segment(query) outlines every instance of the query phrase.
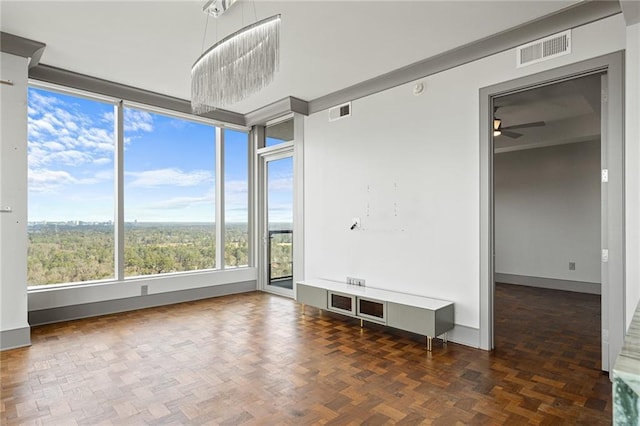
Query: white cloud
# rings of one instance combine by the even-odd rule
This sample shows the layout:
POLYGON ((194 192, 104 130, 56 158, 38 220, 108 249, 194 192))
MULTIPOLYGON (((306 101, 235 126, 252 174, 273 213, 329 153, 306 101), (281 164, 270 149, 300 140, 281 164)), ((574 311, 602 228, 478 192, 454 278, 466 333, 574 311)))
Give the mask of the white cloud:
POLYGON ((44 133, 48 133, 53 134, 56 130, 52 123, 50 122, 49 117, 45 117, 40 119, 33 119, 29 120, 28 126, 28 130, 30 134, 34 133, 37 135, 41 135, 44 133))
POLYGON ((268 186, 270 191, 285 191, 293 189, 293 182, 291 177, 285 177, 281 178, 269 179, 268 186))
POLYGON ((81 104, 67 101, 65 96, 54 96, 38 89, 30 89, 28 99, 29 118, 28 122, 29 154, 29 168, 67 169, 71 173, 75 173, 69 168, 77 168, 87 164, 103 164, 106 152, 113 152, 114 146, 113 125, 105 125, 99 117, 94 119, 81 109, 81 104))
POLYGON ((52 170, 44 168, 30 168, 28 171, 28 179, 29 191, 36 192, 57 192, 71 185, 90 185, 105 181, 113 180, 113 171, 107 170, 97 172, 81 178, 73 175, 69 172, 64 170, 52 170))
POLYGON ((90 154, 81 151, 75 150, 65 150, 63 151, 53 152, 49 154, 49 158, 48 158, 51 163, 64 165, 69 166, 79 166, 79 165, 92 162, 92 158, 90 154))
POLYGON ((248 182, 245 180, 230 180, 225 182, 225 191, 226 195, 235 194, 239 193, 242 194, 246 194, 248 191, 248 182))
POLYGON ((43 146, 50 150, 51 151, 61 151, 65 149, 65 146, 62 144, 58 142, 54 141, 50 141, 43 144, 43 146))
POLYGON ((114 119, 114 113, 112 112, 106 112, 102 114, 101 119, 102 122, 105 122, 113 125, 114 119))
POLYGON ((29 190, 35 192, 51 192, 65 185, 74 184, 78 182, 71 174, 65 171, 56 170, 37 169, 39 170, 28 170, 28 180, 29 190))
POLYGON ((213 183, 214 179, 213 175, 210 171, 202 170, 195 170, 188 172, 184 172, 179 169, 173 168, 150 170, 139 172, 126 172, 125 175, 133 179, 128 185, 132 187, 147 187, 170 186, 179 186, 181 187, 194 186, 209 182, 213 183))
MULTIPOLYGON (((188 208, 192 206, 206 204, 214 204, 214 194, 210 194, 197 197, 176 197, 165 200, 160 201, 153 204, 147 208, 157 210, 172 209, 183 209, 188 208)), ((215 211, 212 208, 212 217, 215 211)))
POLYGON ((112 162, 112 159, 109 157, 102 157, 100 158, 94 158, 93 160, 93 164, 100 165, 108 164, 112 162))
POLYGON ((150 113, 133 109, 127 108, 124 112, 124 129, 126 133, 128 131, 133 132, 142 131, 147 132, 151 132, 153 129, 153 117, 150 113))
POLYGON ((114 138, 112 133, 106 129, 93 127, 91 128, 86 128, 81 130, 81 133, 77 139, 78 144, 86 148, 93 148, 99 150, 113 151, 114 145, 114 138))
POLYGON ((36 91, 31 90, 29 93, 29 104, 34 106, 36 111, 40 111, 44 109, 49 109, 54 105, 59 103, 61 101, 57 97, 44 95, 36 91))
POLYGON ((231 180, 225 182, 225 199, 227 212, 237 209, 244 210, 246 211, 248 203, 248 185, 247 181, 237 180, 233 181, 231 180))
POLYGON ((28 163, 30 167, 37 167, 41 166, 45 164, 49 161, 49 150, 42 149, 41 145, 35 144, 31 144, 28 151, 28 163))
MULTIPOLYGON (((149 132, 153 131, 153 115, 147 112, 129 108, 124 109, 124 128, 125 132, 135 132, 140 131, 149 132)), ((102 114, 101 121, 109 123, 113 125, 114 119, 114 113, 112 112, 102 114)))
POLYGON ((75 132, 79 130, 79 126, 74 122, 73 121, 69 121, 65 123, 66 128, 67 126, 68 131, 75 132))

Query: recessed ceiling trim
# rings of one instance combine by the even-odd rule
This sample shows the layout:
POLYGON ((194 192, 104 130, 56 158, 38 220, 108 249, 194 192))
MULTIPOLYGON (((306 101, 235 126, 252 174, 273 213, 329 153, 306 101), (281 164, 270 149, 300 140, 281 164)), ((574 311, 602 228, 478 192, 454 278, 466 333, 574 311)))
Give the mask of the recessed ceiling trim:
POLYGON ((587 1, 561 10, 555 13, 463 46, 426 59, 318 98, 309 102, 309 114, 327 109, 346 102, 358 99, 404 84, 468 63, 514 48, 522 44, 565 30, 582 26, 621 13, 620 3, 616 1, 587 1))
POLYGON ((46 44, 36 41, 11 34, 10 33, 0 32, 0 51, 6 53, 30 59, 29 68, 31 68, 37 65, 44 51, 46 44))
MULTIPOLYGON (((182 113, 192 115, 191 106, 189 101, 105 80, 46 65, 39 65, 29 70, 29 78, 62 86, 69 87, 115 98, 152 106, 182 113)), ((227 123, 246 127, 244 115, 226 110, 218 109, 200 116, 222 124, 227 123)))

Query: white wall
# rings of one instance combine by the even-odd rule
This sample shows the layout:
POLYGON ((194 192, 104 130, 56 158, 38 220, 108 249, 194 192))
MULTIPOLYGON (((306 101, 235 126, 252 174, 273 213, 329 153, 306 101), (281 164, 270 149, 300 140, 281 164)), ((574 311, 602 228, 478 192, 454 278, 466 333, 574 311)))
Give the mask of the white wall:
MULTIPOLYGON (((413 84, 407 84, 352 102, 353 117, 329 123, 326 110, 307 117, 305 128, 305 278, 321 277, 343 280, 348 275, 366 279, 367 285, 451 300, 456 303, 456 324, 477 331, 480 313, 479 262, 479 88, 624 49, 626 42, 624 19, 619 15, 573 30, 572 54, 520 69, 515 69, 515 51, 511 50, 425 78, 426 90, 421 96, 412 96, 413 84), (363 230, 348 231, 352 217, 362 217, 363 230)), ((468 339, 464 343, 477 347, 480 340, 468 339)))
POLYGON ((626 58, 626 74, 625 109, 626 113, 625 152, 625 194, 626 218, 626 325, 629 326, 640 297, 640 165, 640 22, 626 27, 626 41, 627 45, 626 58))
POLYGON ((13 85, 0 84, 0 208, 9 208, 13 211, 0 213, 0 334, 3 340, 0 347, 4 349, 29 343, 29 332, 27 320, 27 289, 26 282, 27 224, 26 219, 27 197, 27 171, 26 167, 27 157, 27 59, 0 52, 0 77, 4 80, 11 80, 13 85))
POLYGON ((600 206, 600 141, 575 143, 495 154, 494 161, 495 268, 496 273, 593 283, 601 283, 600 267, 601 229, 600 206), (569 262, 575 262, 576 270, 569 270, 569 262))

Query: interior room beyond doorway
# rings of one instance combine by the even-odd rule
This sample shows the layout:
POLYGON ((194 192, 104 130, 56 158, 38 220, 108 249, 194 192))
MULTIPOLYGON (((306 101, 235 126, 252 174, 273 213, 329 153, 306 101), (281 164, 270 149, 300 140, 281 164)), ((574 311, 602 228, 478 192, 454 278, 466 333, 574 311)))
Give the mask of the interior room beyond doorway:
MULTIPOLYGON (((562 300, 571 298, 571 292, 588 294, 589 304, 596 298, 600 307, 601 281, 601 184, 600 179, 601 157, 601 73, 597 73, 494 98, 494 131, 493 186, 496 290, 508 293, 518 285, 529 286, 534 293, 539 289, 555 290, 554 297, 562 300), (499 283, 513 284, 499 287, 499 283)), ((540 311, 541 322, 547 324, 549 338, 568 327, 562 316, 546 317, 545 311, 540 311)), ((507 312, 504 307, 496 306, 496 350, 500 348, 505 318, 498 320, 497 312, 507 312)), ((600 332, 587 343, 599 349, 600 332)), ((518 312, 511 311, 512 321, 517 324, 521 319, 518 312)), ((580 297, 571 303, 582 303, 580 297)), ((598 319, 601 314, 601 307, 596 314, 598 319)))

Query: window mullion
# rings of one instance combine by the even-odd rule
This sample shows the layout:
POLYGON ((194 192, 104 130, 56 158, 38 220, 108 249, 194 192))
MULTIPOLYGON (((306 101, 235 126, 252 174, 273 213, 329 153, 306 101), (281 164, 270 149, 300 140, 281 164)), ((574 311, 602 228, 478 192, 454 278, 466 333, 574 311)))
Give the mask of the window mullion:
POLYGON ((225 209, 224 188, 225 184, 224 179, 224 130, 220 127, 216 127, 216 162, 215 197, 215 210, 216 222, 215 226, 216 238, 216 267, 220 269, 224 269, 225 249, 225 209))
POLYGON ((123 102, 121 101, 114 106, 115 112, 114 117, 115 147, 114 158, 115 206, 115 222, 114 226, 115 254, 115 278, 120 281, 124 279, 125 274, 124 243, 124 145, 124 111, 123 102))
POLYGON ((249 266, 257 267, 258 261, 257 247, 262 247, 261 243, 259 220, 259 205, 258 194, 262 192, 258 190, 259 186, 259 166, 257 150, 260 145, 259 139, 262 138, 262 146, 264 143, 264 126, 254 126, 249 134, 248 165, 248 197, 249 201, 248 216, 248 231, 250 244, 249 245, 248 262, 249 266))

